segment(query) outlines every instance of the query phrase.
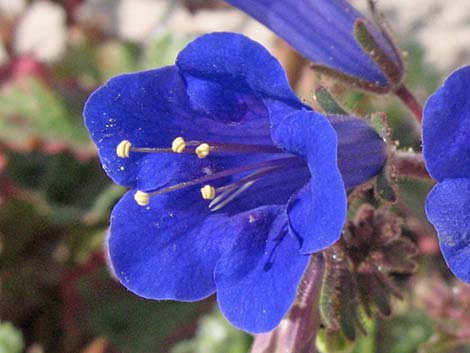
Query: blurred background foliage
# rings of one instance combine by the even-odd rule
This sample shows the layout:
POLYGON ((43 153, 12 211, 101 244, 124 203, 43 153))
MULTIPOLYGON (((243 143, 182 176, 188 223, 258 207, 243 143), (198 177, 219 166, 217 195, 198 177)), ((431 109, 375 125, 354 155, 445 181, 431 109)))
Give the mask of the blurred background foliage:
MULTIPOLYGON (((285 44, 260 25, 217 0, 136 0, 130 1, 84 0, 42 1, 0 0, 0 353, 80 352, 87 353, 115 352, 120 353, 240 353, 248 351, 252 339, 228 324, 218 311, 212 298, 196 303, 154 302, 134 296, 117 283, 107 269, 103 246, 106 235, 110 210, 125 189, 112 184, 102 171, 93 146, 82 122, 81 111, 87 96, 112 75, 172 64, 177 53, 186 43, 200 33, 216 30, 242 31, 266 44, 285 66, 300 96, 313 104, 312 93, 320 78, 285 44)), ((360 337, 353 343, 342 337, 321 333, 318 344, 322 352, 393 353, 432 352, 470 352, 470 289, 454 281, 443 265, 432 228, 424 219, 423 200, 431 184, 404 180, 400 185, 401 201, 394 206, 395 211, 406 218, 407 225, 420 248, 419 273, 403 286, 404 301, 394 301, 394 317, 385 319, 378 316, 368 324, 369 335, 360 337)), ((348 110, 359 114, 374 111, 387 111, 394 138, 404 148, 420 149, 417 127, 396 100, 349 91, 335 83, 322 80, 348 110)), ((434 68, 426 59, 426 51, 412 36, 400 43, 407 53, 409 85, 422 101, 438 86, 446 70, 434 68)))

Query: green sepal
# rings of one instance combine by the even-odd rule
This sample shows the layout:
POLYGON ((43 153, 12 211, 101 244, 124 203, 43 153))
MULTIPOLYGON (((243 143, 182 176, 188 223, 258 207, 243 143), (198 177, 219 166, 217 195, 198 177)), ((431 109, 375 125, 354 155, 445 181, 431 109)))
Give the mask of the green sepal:
POLYGON ((339 115, 349 115, 336 101, 326 88, 320 85, 315 91, 315 99, 326 114, 339 115))
POLYGON ((385 167, 377 176, 376 180, 375 189, 375 194, 380 198, 386 201, 391 203, 395 203, 398 199, 398 187, 396 181, 392 181, 389 175, 388 168, 390 167, 385 167))
MULTIPOLYGON (((377 197, 391 203, 395 203, 398 199, 398 190, 399 190, 396 178, 396 174, 392 165, 388 163, 377 176, 374 190, 377 197)), ((391 135, 391 130, 389 126, 387 114, 383 112, 376 112, 367 117, 375 131, 376 131, 393 151, 396 148, 391 135)))
MULTIPOLYGON (((396 85, 401 82, 403 75, 403 70, 400 64, 399 66, 391 60, 377 41, 367 27, 366 22, 362 19, 358 19, 354 24, 354 35, 362 48, 380 68, 387 77, 392 85, 396 85)), ((393 46, 393 43, 389 43, 393 46)))
POLYGON ((345 85, 355 89, 372 92, 376 94, 386 94, 390 92, 392 88, 376 85, 366 80, 358 78, 357 77, 340 72, 327 66, 315 63, 310 63, 310 68, 314 71, 322 75, 324 75, 340 82, 345 85))

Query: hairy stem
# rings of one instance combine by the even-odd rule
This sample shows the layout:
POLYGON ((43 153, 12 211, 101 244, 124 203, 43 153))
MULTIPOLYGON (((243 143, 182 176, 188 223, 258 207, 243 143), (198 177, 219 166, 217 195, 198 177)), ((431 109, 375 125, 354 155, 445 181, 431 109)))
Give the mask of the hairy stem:
POLYGON ((401 84, 395 92, 394 92, 397 97, 404 103, 414 116, 421 126, 422 120, 423 108, 416 98, 408 89, 404 84, 401 84))
POLYGON ((324 272, 324 262, 322 254, 312 256, 299 286, 296 301, 278 327, 272 331, 267 333, 256 335, 252 346, 251 353, 316 353, 315 343, 317 330, 320 324, 320 315, 318 305, 322 280, 324 272))
POLYGON ((405 176, 420 179, 433 180, 429 174, 426 169, 422 154, 413 152, 401 151, 397 151, 393 157, 393 163, 395 167, 399 177, 405 176))

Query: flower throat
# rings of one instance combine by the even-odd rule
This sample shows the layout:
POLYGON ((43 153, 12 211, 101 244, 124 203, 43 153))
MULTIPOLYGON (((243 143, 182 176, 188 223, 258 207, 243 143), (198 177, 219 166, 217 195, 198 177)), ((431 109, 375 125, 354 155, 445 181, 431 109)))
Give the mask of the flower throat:
MULTIPOLYGON (((202 198, 208 200, 212 200, 209 205, 210 211, 218 211, 255 183, 262 177, 285 168, 305 167, 305 163, 297 157, 289 155, 289 157, 276 158, 254 163, 244 165, 234 168, 223 170, 214 174, 206 175, 147 193, 139 190, 135 193, 134 198, 138 205, 143 206, 148 205, 150 197, 159 195, 197 185, 203 185, 200 189, 202 198), (234 182, 218 187, 214 187, 208 183, 222 178, 252 171, 251 173, 234 182)), ((281 154, 286 155, 286 152, 274 146, 210 142, 210 143, 198 141, 185 141, 183 137, 178 137, 173 140, 170 148, 159 148, 137 147, 133 146, 131 142, 127 140, 121 141, 116 148, 116 153, 119 158, 128 158, 131 153, 162 153, 191 154, 196 155, 200 159, 204 159, 210 155, 225 154, 281 154)))

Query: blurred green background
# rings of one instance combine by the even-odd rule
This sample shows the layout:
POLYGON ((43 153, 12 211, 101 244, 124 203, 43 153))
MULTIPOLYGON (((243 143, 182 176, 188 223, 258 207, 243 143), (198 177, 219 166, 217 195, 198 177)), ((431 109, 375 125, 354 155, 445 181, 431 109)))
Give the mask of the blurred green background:
MULTIPOLYGON (((87 96, 112 75, 172 64, 177 53, 191 39, 204 32, 223 30, 240 31, 264 43, 284 64, 300 96, 312 103, 313 90, 318 79, 289 47, 265 28, 218 0, 132 0, 128 1, 82 0, 44 1, 0 0, 0 353, 80 352, 85 353, 115 352, 120 353, 240 353, 249 351, 251 337, 231 327, 219 313, 212 298, 196 303, 157 302, 144 300, 126 291, 108 272, 103 251, 110 210, 125 190, 111 183, 102 170, 80 114, 87 96)), ((354 344, 337 339, 331 352, 382 352, 387 353, 438 352, 468 352, 470 303, 468 288, 456 285, 443 265, 437 249, 435 235, 423 216, 423 200, 431 185, 418 182, 406 181, 400 184, 402 201, 396 208, 413 224, 422 254, 419 272, 406 288, 405 301, 396 303, 392 319, 377 318, 371 325, 370 334, 354 344), (450 309, 463 312, 463 316, 453 317, 446 314, 450 309)), ((325 82, 348 109, 357 113, 384 110, 388 112, 395 139, 404 147, 420 150, 416 126, 396 100, 369 96, 359 92, 350 92, 331 82, 325 82)), ((454 62, 438 67, 427 61, 427 46, 419 43, 419 35, 408 37, 399 32, 400 45, 407 51, 408 83, 422 102, 437 87, 454 62)), ((464 61, 469 57, 464 55, 458 59, 464 61)))

